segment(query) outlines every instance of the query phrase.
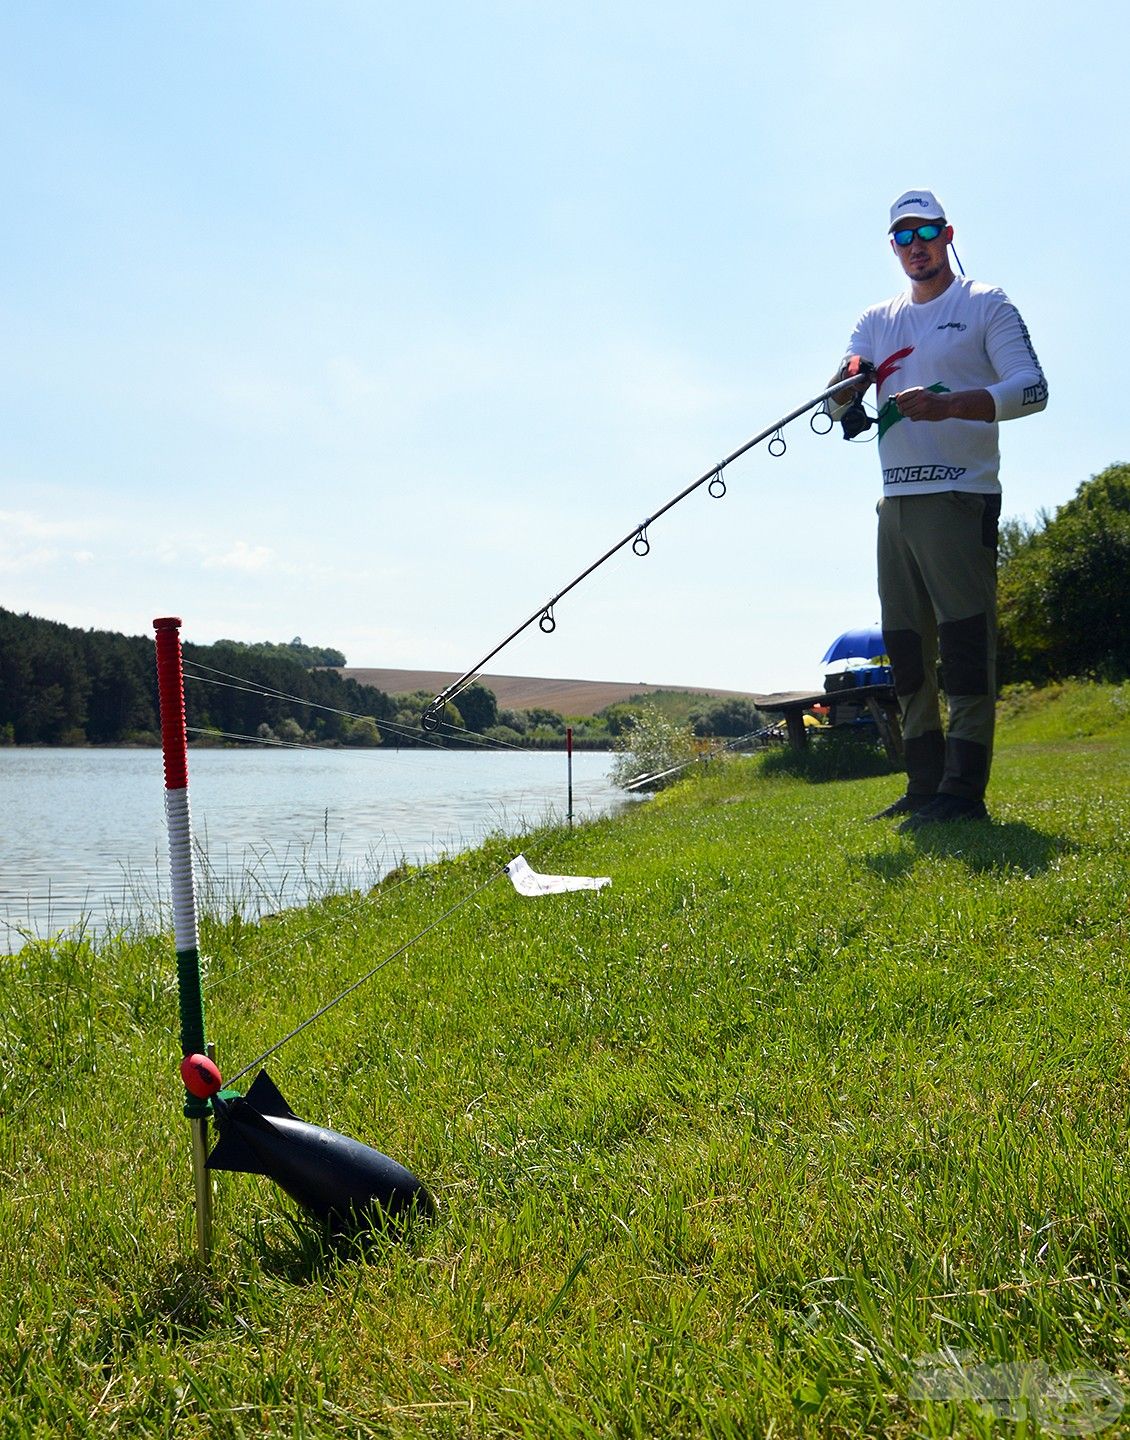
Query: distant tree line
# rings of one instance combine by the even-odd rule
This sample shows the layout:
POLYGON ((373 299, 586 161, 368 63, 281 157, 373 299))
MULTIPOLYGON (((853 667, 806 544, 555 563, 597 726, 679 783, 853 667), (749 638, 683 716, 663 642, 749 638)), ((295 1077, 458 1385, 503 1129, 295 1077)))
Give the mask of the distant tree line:
MULTIPOLYGON (((159 744, 160 728, 153 639, 74 627, 0 609, 0 743, 38 745, 159 744)), ((330 658, 335 664, 344 663, 340 652, 303 646, 300 642, 251 645, 225 640, 209 646, 184 644, 186 722, 193 731, 221 732, 227 735, 342 744, 379 743, 381 735, 372 727, 395 712, 394 701, 381 690, 344 678, 334 670, 310 668, 330 658)))
POLYGON ((0 609, 0 738, 6 743, 50 745, 133 741, 155 742, 158 737, 156 688, 152 641, 107 632, 79 631, 57 623, 0 609))
POLYGON ((245 643, 223 638, 215 643, 241 652, 295 661, 308 669, 320 667, 343 667, 347 661, 342 652, 333 648, 310 646, 303 643, 301 637, 296 637, 289 642, 283 643, 265 642, 245 643))
MULTIPOLYGON (((346 658, 336 649, 305 645, 298 637, 287 643, 222 640, 206 647, 184 642, 186 719, 191 744, 271 743, 341 746, 510 745, 524 749, 562 749, 570 726, 576 749, 606 749, 638 723, 643 697, 613 705, 593 716, 568 717, 544 707, 500 708, 491 689, 474 682, 446 706, 437 732, 424 733, 420 718, 434 697, 425 691, 391 695, 338 673, 346 658)), ((0 745, 159 745, 160 727, 153 638, 77 628, 0 608, 0 745)), ((755 730, 764 720, 747 700, 697 697, 675 717, 699 736, 734 737, 755 730)))

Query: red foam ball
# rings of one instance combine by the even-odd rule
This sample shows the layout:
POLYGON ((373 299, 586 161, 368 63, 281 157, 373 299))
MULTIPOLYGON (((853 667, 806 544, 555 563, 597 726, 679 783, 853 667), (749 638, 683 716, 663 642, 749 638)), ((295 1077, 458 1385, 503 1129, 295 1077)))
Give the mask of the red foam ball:
POLYGON ((222 1088, 223 1081, 219 1069, 207 1055, 197 1053, 186 1056, 181 1060, 180 1073, 186 1089, 192 1096, 201 1099, 208 1099, 222 1088))

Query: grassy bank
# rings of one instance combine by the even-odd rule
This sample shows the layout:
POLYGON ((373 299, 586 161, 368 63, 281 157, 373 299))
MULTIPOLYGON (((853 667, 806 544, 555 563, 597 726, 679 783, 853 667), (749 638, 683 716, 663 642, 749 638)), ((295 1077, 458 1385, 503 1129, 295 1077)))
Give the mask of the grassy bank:
MULTIPOLYGON (((1055 1375, 1101 1369, 1130 1388, 1130 1183, 1126 1159, 1130 721, 1072 738, 1030 698, 1004 719, 992 793, 995 823, 909 838, 864 820, 898 791, 892 776, 814 784, 751 760, 716 765, 617 819, 521 842, 536 869, 612 876, 604 892, 523 901, 500 878, 267 1064, 297 1113, 374 1143, 427 1178, 441 1203, 436 1222, 349 1256, 327 1249, 266 1180, 226 1174, 218 1182, 217 1249, 210 1274, 194 1266, 186 1129, 178 1114, 176 1007, 169 940, 124 941, 96 956, 79 944, 35 945, 9 964, 3 979, 0 1432, 5 1435, 537 1436, 1033 1434, 1053 1413, 1055 1375), (974 1403, 924 1398, 922 1377, 943 1347, 1042 1381, 1021 1427, 994 1421, 974 1403)), ((381 888, 254 925, 207 923, 207 1005, 222 1065, 231 1074, 499 869, 514 847, 504 841, 381 888)))

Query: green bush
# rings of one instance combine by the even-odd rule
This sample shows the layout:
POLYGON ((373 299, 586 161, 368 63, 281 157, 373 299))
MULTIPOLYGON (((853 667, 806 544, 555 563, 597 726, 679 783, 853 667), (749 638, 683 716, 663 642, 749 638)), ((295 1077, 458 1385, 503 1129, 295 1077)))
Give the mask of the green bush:
POLYGON ((645 704, 640 706, 631 724, 614 740, 614 748, 618 753, 611 774, 613 783, 626 788, 657 790, 676 779, 678 770, 695 757, 694 739, 690 727, 672 722, 653 706, 645 704), (643 785, 632 785, 642 777, 649 777, 643 785))
POLYGON ((1114 681, 1130 676, 1130 464, 1114 465, 1080 485, 1076 496, 1030 530, 1013 522, 1004 526, 999 591, 1000 639, 998 672, 1001 683, 1058 680, 1077 675, 1114 681))
POLYGON ((689 718, 695 734, 699 736, 735 738, 749 735, 766 725, 767 720, 749 699, 742 697, 726 697, 707 704, 692 711, 689 718))

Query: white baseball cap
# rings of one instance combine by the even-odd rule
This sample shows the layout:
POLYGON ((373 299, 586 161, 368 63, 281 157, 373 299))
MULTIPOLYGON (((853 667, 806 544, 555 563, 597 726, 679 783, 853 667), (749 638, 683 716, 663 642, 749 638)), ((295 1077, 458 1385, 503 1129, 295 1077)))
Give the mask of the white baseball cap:
POLYGON ((934 194, 930 190, 920 189, 907 191, 898 198, 891 207, 889 233, 911 221, 940 221, 945 219, 945 212, 934 194))

